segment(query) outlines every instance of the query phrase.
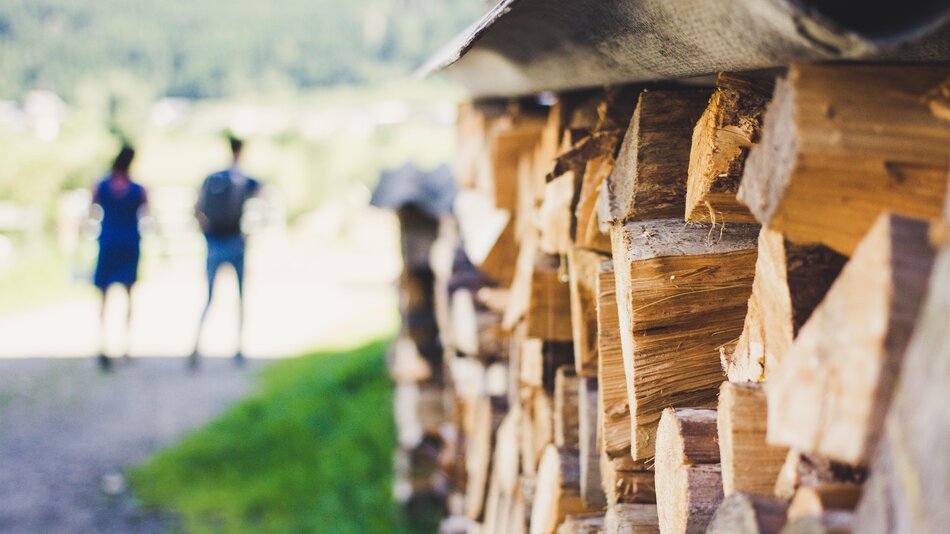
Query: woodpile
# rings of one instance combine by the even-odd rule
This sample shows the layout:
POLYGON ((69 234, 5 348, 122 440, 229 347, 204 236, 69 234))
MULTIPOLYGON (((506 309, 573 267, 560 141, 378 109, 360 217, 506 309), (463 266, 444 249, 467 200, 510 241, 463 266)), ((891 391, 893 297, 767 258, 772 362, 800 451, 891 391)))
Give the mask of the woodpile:
POLYGON ((938 532, 950 522, 945 504, 950 497, 950 422, 941 409, 950 383, 950 247, 943 215, 950 175, 950 70, 945 66, 793 65, 778 76, 720 73, 713 86, 630 86, 560 94, 550 106, 519 100, 464 105, 459 111, 456 214, 441 221, 432 250, 434 303, 442 349, 435 371, 445 402, 438 425, 423 425, 440 440, 438 462, 446 495, 445 533, 463 524, 469 533, 619 533, 938 532))

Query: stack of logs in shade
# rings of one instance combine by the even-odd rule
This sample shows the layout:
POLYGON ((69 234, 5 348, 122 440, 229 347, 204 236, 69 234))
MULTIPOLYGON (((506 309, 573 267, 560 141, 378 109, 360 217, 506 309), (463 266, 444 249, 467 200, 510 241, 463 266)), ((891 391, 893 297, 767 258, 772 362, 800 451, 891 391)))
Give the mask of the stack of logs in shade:
POLYGON ((456 216, 442 221, 430 261, 435 275, 435 309, 444 351, 445 380, 455 428, 452 461, 465 469, 458 477, 443 532, 613 533, 940 532, 950 524, 950 420, 944 405, 950 397, 950 254, 944 213, 950 166, 950 68, 943 66, 801 65, 774 78, 721 73, 714 86, 639 85, 560 95, 550 108, 518 100, 465 105, 459 113, 456 216))

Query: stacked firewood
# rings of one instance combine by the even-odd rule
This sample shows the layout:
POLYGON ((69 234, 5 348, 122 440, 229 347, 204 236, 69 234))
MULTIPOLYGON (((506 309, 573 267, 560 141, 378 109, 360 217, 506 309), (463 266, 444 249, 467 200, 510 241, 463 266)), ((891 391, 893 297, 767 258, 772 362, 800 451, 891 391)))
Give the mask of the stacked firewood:
POLYGON ((435 313, 444 350, 445 380, 453 406, 454 442, 446 444, 461 469, 443 531, 535 533, 938 532, 950 523, 950 422, 942 405, 950 387, 950 256, 943 217, 950 167, 950 68, 943 66, 792 65, 781 76, 720 74, 713 88, 670 84, 622 87, 558 95, 551 106, 520 100, 467 105, 459 111, 456 216, 442 220, 432 255, 435 313))

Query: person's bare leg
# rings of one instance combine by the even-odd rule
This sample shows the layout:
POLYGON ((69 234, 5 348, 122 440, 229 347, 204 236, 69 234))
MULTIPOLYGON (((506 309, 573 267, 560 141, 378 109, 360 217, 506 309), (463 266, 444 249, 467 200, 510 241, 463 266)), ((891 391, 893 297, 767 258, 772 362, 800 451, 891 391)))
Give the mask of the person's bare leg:
POLYGON ((192 352, 188 359, 188 364, 190 368, 196 368, 199 362, 200 357, 199 348, 199 344, 207 315, 209 311, 212 300, 216 273, 209 271, 208 276, 208 290, 206 302, 199 319, 198 329, 196 334, 194 347, 192 352))
POLYGON ((124 285, 126 292, 126 303, 127 307, 126 311, 125 338, 124 340, 125 344, 125 349, 123 355, 123 360, 130 361, 130 356, 132 315, 133 311, 132 304, 132 286, 131 285, 124 285))
POLYGON ((99 367, 104 371, 108 371, 111 367, 111 360, 105 355, 106 345, 106 312, 107 288, 101 288, 100 309, 100 336, 99 340, 100 350, 97 359, 99 367))
POLYGON ((235 272, 237 280, 238 298, 238 312, 237 351, 234 357, 234 361, 236 365, 243 365, 245 360, 243 353, 244 327, 245 308, 244 307, 244 267, 242 258, 240 267, 235 266, 235 272))

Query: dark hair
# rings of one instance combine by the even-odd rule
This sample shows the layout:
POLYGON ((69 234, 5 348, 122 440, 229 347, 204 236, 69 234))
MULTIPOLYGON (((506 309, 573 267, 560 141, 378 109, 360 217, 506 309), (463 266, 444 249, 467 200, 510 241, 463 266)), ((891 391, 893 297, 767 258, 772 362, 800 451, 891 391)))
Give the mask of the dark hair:
POLYGON ((118 154, 115 158, 112 165, 112 171, 115 172, 127 173, 135 156, 135 149, 128 145, 123 145, 118 154))
POLYGON ((243 145, 243 141, 239 138, 233 135, 229 134, 228 139, 232 153, 232 154, 236 154, 242 150, 243 145))

